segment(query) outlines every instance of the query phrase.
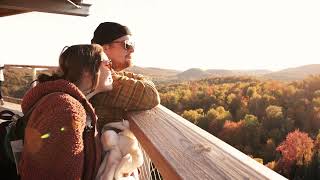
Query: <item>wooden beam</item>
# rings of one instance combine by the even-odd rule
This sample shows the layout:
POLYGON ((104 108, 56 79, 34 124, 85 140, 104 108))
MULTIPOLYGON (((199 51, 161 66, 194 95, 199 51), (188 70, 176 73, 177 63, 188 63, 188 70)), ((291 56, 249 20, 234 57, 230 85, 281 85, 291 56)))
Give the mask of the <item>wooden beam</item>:
POLYGON ((57 66, 53 66, 37 65, 27 65, 11 64, 4 64, 4 67, 7 68, 37 68, 52 69, 56 69, 58 68, 57 66))
MULTIPOLYGON (((20 105, 22 101, 22 99, 10 97, 8 96, 3 96, 4 101, 9 102, 13 104, 15 104, 20 105)), ((12 107, 13 106, 9 106, 7 107, 11 107, 11 109, 11 110, 20 111, 22 110, 17 108, 18 107, 13 108, 12 107)))
POLYGON ((207 179, 257 179, 261 180, 270 179, 275 179, 280 180, 287 179, 251 158, 224 142, 198 127, 163 106, 160 105, 150 110, 138 112, 132 112, 128 113, 128 118, 130 122, 130 128, 136 136, 140 143, 165 179, 186 179, 190 180, 207 179))
MULTIPOLYGON (((11 102, 6 100, 8 100, 7 98, 9 97, 4 97, 5 103, 4 101, 4 105, 0 106, 0 111, 5 110, 9 110, 17 114, 22 115, 23 115, 21 108, 21 100, 20 102, 16 101, 18 102, 11 102)), ((10 97, 9 99, 11 99, 10 97)))
POLYGON ((30 12, 28 11, 17 10, 2 8, 0 8, 0 17, 14 15, 23 13, 30 12))
POLYGON ((82 8, 77 8, 77 7, 66 0, 0 0, 0 8, 21 11, 34 11, 51 13, 64 14, 71 15, 84 16, 88 16, 89 14, 89 9, 91 5, 89 4, 85 4, 81 3, 77 4, 82 8))

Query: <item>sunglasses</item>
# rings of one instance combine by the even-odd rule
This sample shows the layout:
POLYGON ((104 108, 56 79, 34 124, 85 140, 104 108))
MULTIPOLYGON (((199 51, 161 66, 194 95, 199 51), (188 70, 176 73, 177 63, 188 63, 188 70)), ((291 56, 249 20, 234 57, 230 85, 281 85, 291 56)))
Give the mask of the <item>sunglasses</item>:
POLYGON ((123 41, 115 41, 111 43, 121 43, 124 49, 129 50, 130 49, 134 49, 135 47, 135 46, 134 42, 127 40, 123 41))
POLYGON ((94 67, 94 72, 96 72, 96 69, 99 69, 99 67, 102 63, 103 66, 106 66, 110 71, 112 68, 112 61, 109 59, 105 59, 107 60, 101 59, 103 60, 96 61, 96 65, 94 67))

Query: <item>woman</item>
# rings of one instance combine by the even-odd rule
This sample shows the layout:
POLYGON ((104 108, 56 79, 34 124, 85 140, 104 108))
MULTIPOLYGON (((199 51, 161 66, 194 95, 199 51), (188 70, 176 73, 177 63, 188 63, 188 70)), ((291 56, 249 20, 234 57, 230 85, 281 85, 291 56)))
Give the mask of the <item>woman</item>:
POLYGON ((24 147, 20 163, 20 169, 21 179, 66 179, 70 180, 75 179, 94 179, 100 164, 101 156, 101 146, 96 129, 96 116, 94 110, 87 99, 100 92, 112 89, 112 79, 110 70, 111 64, 100 45, 92 44, 94 45, 76 45, 66 48, 59 57, 59 67, 57 72, 51 76, 41 74, 38 78, 39 83, 33 88, 26 93, 21 104, 23 114, 32 109, 25 132, 24 147))

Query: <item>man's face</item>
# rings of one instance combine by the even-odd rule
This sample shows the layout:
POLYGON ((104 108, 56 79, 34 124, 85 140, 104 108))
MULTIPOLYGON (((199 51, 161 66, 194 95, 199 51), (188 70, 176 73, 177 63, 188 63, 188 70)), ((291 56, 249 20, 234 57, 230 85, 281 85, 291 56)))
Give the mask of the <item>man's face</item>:
POLYGON ((112 43, 104 45, 103 46, 104 51, 108 57, 108 58, 112 60, 112 68, 116 71, 120 71, 132 65, 131 56, 131 55, 134 51, 134 47, 132 41, 130 41, 130 36, 128 35, 124 36, 123 36, 113 41, 112 43))

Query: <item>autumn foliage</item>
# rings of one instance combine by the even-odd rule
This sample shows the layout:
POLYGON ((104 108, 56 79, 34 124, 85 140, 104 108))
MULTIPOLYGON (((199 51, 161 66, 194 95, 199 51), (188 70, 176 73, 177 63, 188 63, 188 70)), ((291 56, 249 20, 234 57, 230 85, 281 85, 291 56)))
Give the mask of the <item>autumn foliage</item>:
POLYGON ((280 152, 282 156, 280 160, 279 160, 282 164, 282 169, 285 174, 289 176, 291 168, 293 165, 303 166, 301 165, 308 165, 312 162, 314 144, 312 139, 309 137, 307 133, 301 132, 299 130, 295 130, 287 135, 286 139, 278 146, 276 150, 280 152))
POLYGON ((312 145, 319 132, 320 124, 320 75, 318 76, 311 76, 302 81, 289 82, 269 81, 263 81, 248 77, 219 77, 193 81, 161 85, 158 85, 162 104, 210 133, 226 142, 248 155, 254 158, 261 158, 266 165, 285 176, 291 179, 320 179, 320 159, 319 140, 312 145))

